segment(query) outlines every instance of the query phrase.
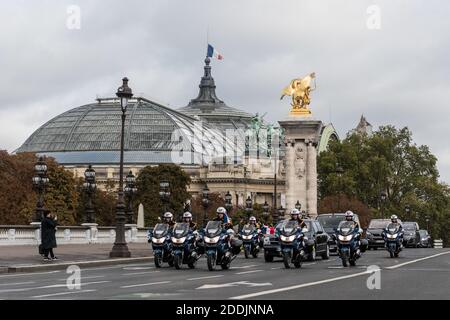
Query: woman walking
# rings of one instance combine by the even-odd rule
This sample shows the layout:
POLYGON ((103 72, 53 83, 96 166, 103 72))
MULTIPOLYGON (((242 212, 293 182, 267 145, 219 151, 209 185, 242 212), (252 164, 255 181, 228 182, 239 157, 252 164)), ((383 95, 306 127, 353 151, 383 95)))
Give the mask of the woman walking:
POLYGON ((41 236, 41 240, 44 256, 44 261, 49 261, 58 259, 53 252, 53 248, 57 248, 55 232, 56 234, 56 223, 57 217, 51 214, 50 210, 44 210, 44 217, 41 224, 41 230, 42 234, 41 236))

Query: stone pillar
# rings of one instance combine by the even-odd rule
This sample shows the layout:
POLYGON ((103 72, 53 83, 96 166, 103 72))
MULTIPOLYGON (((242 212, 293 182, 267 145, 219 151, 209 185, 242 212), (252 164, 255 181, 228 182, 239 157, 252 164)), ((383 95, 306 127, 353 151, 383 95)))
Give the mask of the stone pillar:
POLYGON ((320 139, 320 135, 324 124, 320 121, 309 118, 297 117, 291 117, 278 123, 285 131, 286 157, 286 163, 285 167, 286 175, 286 189, 285 193, 286 197, 286 213, 293 209, 298 199, 302 206, 302 211, 304 210, 312 216, 317 215, 317 152, 316 147, 320 139))
POLYGON ((138 212, 137 227, 139 228, 143 228, 145 227, 144 216, 144 207, 142 203, 140 203, 138 208, 138 212))
POLYGON ((317 216, 317 152, 316 145, 312 141, 308 141, 307 148, 307 156, 308 154, 307 163, 307 187, 306 196, 307 200, 306 207, 306 212, 312 217, 317 216))

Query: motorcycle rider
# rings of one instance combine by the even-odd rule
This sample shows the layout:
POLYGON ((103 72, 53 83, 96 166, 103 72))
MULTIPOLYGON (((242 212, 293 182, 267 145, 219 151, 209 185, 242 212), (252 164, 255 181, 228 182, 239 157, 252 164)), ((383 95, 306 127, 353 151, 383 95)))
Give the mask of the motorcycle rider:
POLYGON ((170 212, 165 212, 163 216, 163 223, 165 223, 169 225, 169 229, 172 229, 175 224, 175 222, 173 220, 173 214, 170 212))
POLYGON ((219 207, 216 211, 216 218, 213 219, 213 221, 221 221, 223 226, 225 229, 229 229, 233 227, 232 226, 231 219, 228 217, 226 209, 223 207, 219 207))
POLYGON ((289 221, 297 221, 299 226, 301 229, 306 228, 308 227, 302 218, 300 218, 300 212, 298 209, 294 208, 293 210, 292 208, 290 215, 291 217, 289 221))
POLYGON ((256 229, 260 229, 260 227, 259 223, 258 223, 256 218, 253 216, 252 215, 249 219, 249 225, 253 225, 256 229))
POLYGON ((189 211, 183 213, 183 222, 188 223, 189 223, 189 227, 191 231, 193 231, 197 230, 197 224, 192 221, 192 215, 189 211))
POLYGON ((348 210, 345 214, 345 221, 353 222, 354 229, 356 233, 355 238, 357 239, 358 243, 358 248, 356 254, 361 257, 360 248, 361 243, 360 239, 363 231, 360 227, 358 223, 358 222, 355 221, 354 214, 352 211, 348 210))
MULTIPOLYGON (((400 247, 403 248, 403 229, 401 223, 398 222, 398 218, 396 215, 392 215, 391 218, 391 223, 398 227, 399 232, 399 236, 401 239, 400 243, 400 247)), ((383 237, 385 237, 386 236, 387 226, 386 227, 383 231, 383 237)))

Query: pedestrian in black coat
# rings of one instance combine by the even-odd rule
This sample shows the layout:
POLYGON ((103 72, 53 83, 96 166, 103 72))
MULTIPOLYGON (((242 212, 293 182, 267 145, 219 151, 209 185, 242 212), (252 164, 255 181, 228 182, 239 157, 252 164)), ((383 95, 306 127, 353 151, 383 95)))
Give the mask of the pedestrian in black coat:
POLYGON ((51 214, 50 210, 44 210, 44 217, 41 224, 41 243, 44 254, 44 261, 57 260, 53 252, 53 248, 57 248, 55 232, 56 234, 56 228, 57 222, 56 224, 57 217, 51 214), (48 257, 50 253, 50 258, 48 257))

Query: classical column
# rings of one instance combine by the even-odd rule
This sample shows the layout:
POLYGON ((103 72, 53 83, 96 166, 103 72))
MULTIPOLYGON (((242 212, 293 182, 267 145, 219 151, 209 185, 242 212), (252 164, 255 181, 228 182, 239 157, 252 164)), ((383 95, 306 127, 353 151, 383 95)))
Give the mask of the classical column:
POLYGON ((307 144, 307 184, 306 195, 307 199, 306 208, 306 212, 314 218, 317 214, 317 152, 315 144, 311 140, 307 144))

